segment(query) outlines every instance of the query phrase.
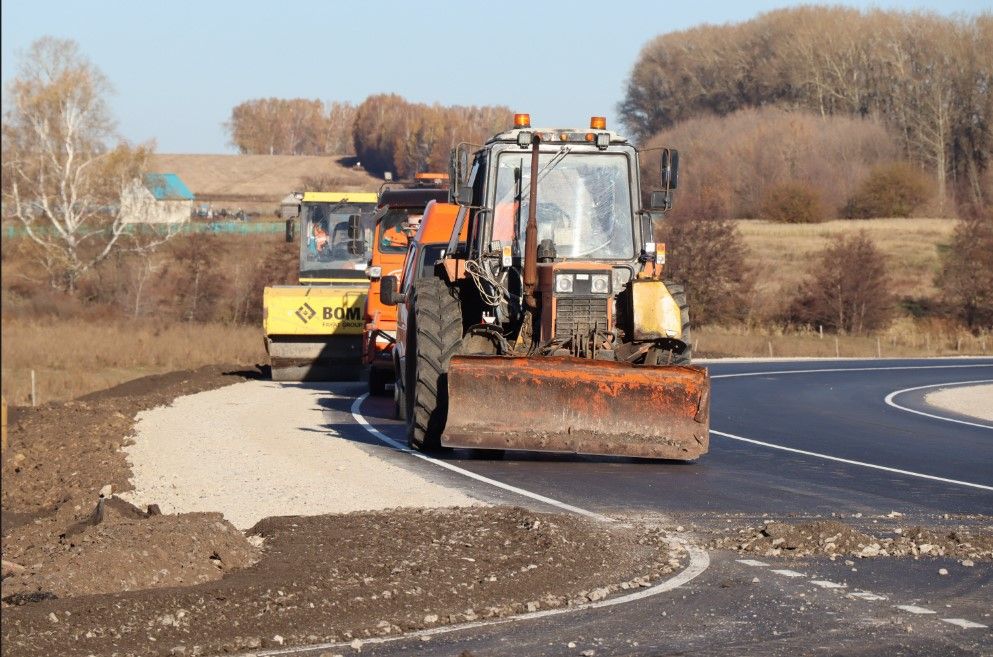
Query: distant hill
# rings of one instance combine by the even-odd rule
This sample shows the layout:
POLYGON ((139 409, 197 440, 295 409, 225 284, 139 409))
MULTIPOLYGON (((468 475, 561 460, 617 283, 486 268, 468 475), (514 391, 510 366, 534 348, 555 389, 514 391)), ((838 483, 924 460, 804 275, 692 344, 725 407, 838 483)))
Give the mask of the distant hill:
POLYGON ((322 156, 157 154, 151 157, 150 171, 160 173, 176 173, 183 180, 199 201, 235 201, 277 202, 289 192, 302 190, 304 178, 321 178, 327 182, 328 191, 377 191, 382 181, 362 169, 341 164, 354 159, 322 156))

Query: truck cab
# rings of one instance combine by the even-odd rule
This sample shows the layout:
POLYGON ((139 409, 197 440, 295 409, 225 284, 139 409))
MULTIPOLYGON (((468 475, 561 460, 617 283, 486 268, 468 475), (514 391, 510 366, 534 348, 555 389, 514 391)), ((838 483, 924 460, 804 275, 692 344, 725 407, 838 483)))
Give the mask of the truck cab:
MULTIPOLYGON (((448 189, 437 185, 435 177, 429 178, 420 173, 413 183, 392 183, 402 187, 386 187, 380 193, 374 220, 374 229, 366 275, 371 283, 363 312, 362 363, 369 367, 369 392, 374 395, 386 395, 386 385, 394 383, 392 354, 392 347, 396 337, 396 307, 383 304, 380 297, 381 278, 385 276, 399 277, 407 255, 410 239, 417 231, 426 207, 435 201, 448 201, 448 189)), ((447 175, 436 180, 447 181, 447 175)))

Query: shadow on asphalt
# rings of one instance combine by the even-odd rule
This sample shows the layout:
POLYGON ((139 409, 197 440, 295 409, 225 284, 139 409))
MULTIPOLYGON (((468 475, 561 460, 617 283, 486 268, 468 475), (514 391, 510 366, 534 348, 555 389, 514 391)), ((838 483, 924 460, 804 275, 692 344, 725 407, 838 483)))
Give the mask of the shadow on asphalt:
MULTIPOLYGON (((383 446, 382 442, 356 424, 351 415, 351 409, 354 399, 368 390, 364 383, 336 384, 315 384, 301 383, 295 385, 312 390, 316 398, 316 403, 322 410, 343 414, 342 421, 323 424, 318 427, 300 427, 304 431, 323 433, 333 433, 337 437, 364 445, 383 446), (328 392, 335 392, 336 396, 329 396, 328 392)), ((443 449, 429 453, 432 458, 444 461, 563 462, 608 463, 650 465, 690 466, 694 463, 675 460, 568 454, 546 452, 457 449, 443 449)), ((374 397, 370 395, 361 406, 362 415, 379 430, 401 444, 406 443, 404 422, 393 418, 393 399, 389 396, 374 397)))

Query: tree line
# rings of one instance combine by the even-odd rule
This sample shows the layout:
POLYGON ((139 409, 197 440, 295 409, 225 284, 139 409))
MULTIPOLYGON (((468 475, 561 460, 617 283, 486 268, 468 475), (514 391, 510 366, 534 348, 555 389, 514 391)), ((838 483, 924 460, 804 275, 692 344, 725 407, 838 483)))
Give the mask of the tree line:
POLYGON ((969 17, 946 18, 932 14, 874 10, 865 12, 841 7, 808 6, 769 12, 744 23, 719 26, 707 25, 660 35, 645 46, 632 70, 619 111, 626 126, 642 144, 658 132, 685 120, 707 114, 726 115, 744 108, 773 105, 810 111, 820 115, 875 117, 884 122, 898 140, 904 156, 922 165, 935 180, 939 199, 956 190, 961 201, 978 205, 991 202, 993 135, 993 13, 984 13, 969 17))
POLYGON ((448 106, 413 103, 395 94, 377 94, 369 97, 357 106, 342 102, 324 103, 317 100, 272 98, 248 100, 233 108, 230 120, 225 124, 235 148, 246 154, 333 155, 355 154, 364 168, 378 176, 388 171, 399 177, 407 177, 424 170, 447 170, 449 154, 452 147, 460 141, 479 142, 511 125, 512 111, 504 106, 448 106))
POLYGON ((351 126, 354 121, 356 109, 351 103, 335 102, 326 103, 319 100, 303 99, 260 98, 243 102, 233 108, 230 120, 224 124, 233 145, 243 154, 298 155, 339 155, 351 152, 352 133, 351 126))

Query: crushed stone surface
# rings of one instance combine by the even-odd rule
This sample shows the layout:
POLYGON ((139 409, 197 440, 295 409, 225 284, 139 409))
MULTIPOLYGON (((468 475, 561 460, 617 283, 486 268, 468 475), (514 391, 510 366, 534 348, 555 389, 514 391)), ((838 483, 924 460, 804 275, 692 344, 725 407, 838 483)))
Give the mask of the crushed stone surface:
POLYGON ((715 549, 727 549, 766 556, 804 557, 814 555, 868 557, 951 557, 973 561, 993 561, 993 527, 924 528, 920 526, 896 527, 884 534, 868 534, 848 524, 833 520, 817 520, 798 523, 769 521, 758 527, 746 527, 713 540, 708 547, 715 549))
POLYGON ((926 403, 939 409, 945 410, 983 420, 993 422, 993 384, 985 385, 961 386, 938 390, 927 394, 925 398, 926 403))
POLYGON ((171 405, 139 413, 133 443, 125 447, 132 474, 132 488, 124 497, 138 506, 158 503, 163 513, 218 511, 239 528, 248 528, 268 516, 311 515, 402 507, 468 506, 479 503, 458 490, 448 488, 384 461, 335 430, 336 422, 353 422, 349 412, 327 407, 333 393, 318 385, 295 385, 261 381, 249 381, 176 399, 171 405))
POLYGON ((3 654, 32 655, 134 655, 213 654, 327 642, 354 642, 442 625, 580 605, 647 586, 681 566, 686 554, 666 546, 664 532, 656 527, 604 525, 573 515, 538 513, 510 507, 477 507, 435 510, 404 509, 325 516, 269 518, 249 531, 251 539, 262 539, 262 559, 255 565, 228 573, 222 580, 187 586, 43 601, 5 609, 2 630, 3 654))

